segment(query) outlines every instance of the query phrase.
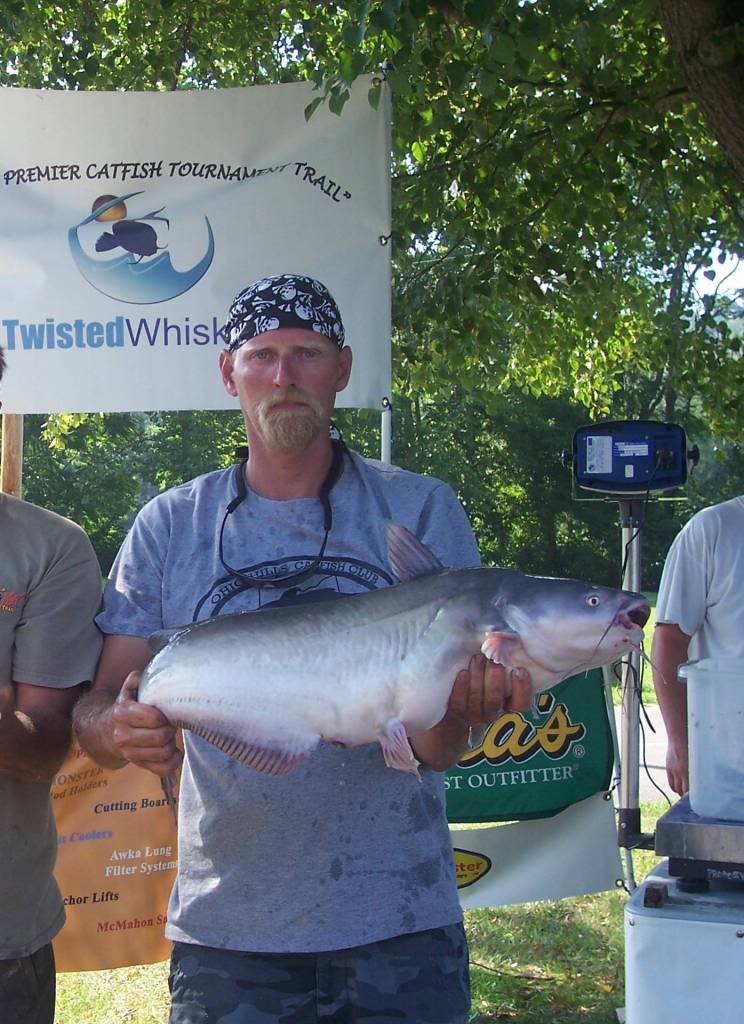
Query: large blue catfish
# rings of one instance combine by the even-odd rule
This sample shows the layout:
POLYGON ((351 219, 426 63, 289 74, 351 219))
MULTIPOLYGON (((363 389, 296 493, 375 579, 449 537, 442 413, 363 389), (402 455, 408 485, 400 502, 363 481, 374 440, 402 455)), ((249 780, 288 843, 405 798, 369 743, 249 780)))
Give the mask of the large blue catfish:
POLYGON ((449 571, 404 527, 391 523, 386 530, 391 564, 401 584, 331 602, 224 615, 159 637, 163 645, 144 671, 138 700, 158 707, 172 723, 194 733, 248 766, 271 775, 288 772, 323 740, 346 747, 379 741, 388 766, 418 774, 418 766, 407 737, 426 731, 443 718, 456 675, 477 651, 507 668, 526 667, 537 693, 583 670, 606 664, 639 646, 650 609, 643 595, 564 579, 531 577, 512 570, 480 568, 449 571))

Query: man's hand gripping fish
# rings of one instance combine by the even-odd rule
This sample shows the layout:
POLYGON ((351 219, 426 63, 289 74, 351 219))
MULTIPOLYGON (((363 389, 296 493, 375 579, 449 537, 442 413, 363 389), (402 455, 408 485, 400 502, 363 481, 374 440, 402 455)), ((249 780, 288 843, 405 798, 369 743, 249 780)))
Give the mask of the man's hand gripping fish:
POLYGON ((321 740, 346 747, 379 741, 387 766, 418 774, 418 764, 407 738, 431 729, 444 717, 455 678, 478 650, 507 668, 527 668, 536 693, 582 671, 613 661, 639 646, 650 609, 642 595, 564 579, 531 577, 512 570, 480 568, 449 571, 404 527, 391 523, 387 529, 390 563, 401 584, 329 602, 220 616, 155 638, 161 647, 143 672, 138 700, 157 707, 173 724, 194 733, 242 763, 267 774, 284 774, 312 753, 321 740))

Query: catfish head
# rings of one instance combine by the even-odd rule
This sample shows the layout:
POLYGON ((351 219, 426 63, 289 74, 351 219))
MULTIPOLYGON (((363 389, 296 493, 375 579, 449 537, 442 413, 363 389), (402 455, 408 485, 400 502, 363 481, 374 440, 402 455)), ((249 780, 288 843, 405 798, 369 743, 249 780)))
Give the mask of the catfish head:
POLYGON ((508 583, 502 580, 494 604, 506 628, 487 632, 482 649, 487 656, 502 661, 510 644, 514 649, 510 656, 535 673, 530 662, 561 678, 615 661, 633 649, 638 650, 643 637, 643 628, 650 615, 649 603, 642 594, 593 585, 578 580, 523 576, 511 573, 508 583))
MULTIPOLYGON (((643 627, 650 615, 650 606, 642 594, 598 586, 576 580, 529 576, 513 570, 480 568, 447 572, 431 552, 400 524, 387 524, 388 547, 393 568, 401 582, 429 577, 429 593, 441 592, 442 607, 459 605, 472 639, 489 659, 508 668, 524 667, 530 672, 535 692, 556 684, 568 676, 615 661, 632 649, 638 649, 643 638, 643 627)), ((454 627, 456 617, 450 616, 454 627)))

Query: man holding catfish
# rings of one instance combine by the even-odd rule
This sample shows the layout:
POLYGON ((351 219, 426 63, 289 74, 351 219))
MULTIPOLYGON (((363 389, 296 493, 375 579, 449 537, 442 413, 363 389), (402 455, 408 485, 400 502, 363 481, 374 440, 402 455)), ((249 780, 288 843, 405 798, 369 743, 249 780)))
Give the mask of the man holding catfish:
MULTIPOLYGON (((342 749, 325 743, 287 774, 269 775, 249 769, 194 734, 185 732, 179 815, 179 871, 171 899, 166 934, 173 940, 171 1024, 324 1020, 464 1024, 469 1014, 468 959, 445 812, 442 775, 467 750, 470 730, 494 720, 504 708, 527 709, 533 696, 528 672, 508 673, 479 654, 457 672, 447 711, 437 726, 408 738, 423 779, 388 768, 378 745, 342 749)), ((166 777, 181 763, 172 724, 154 707, 134 700, 141 672, 150 658, 148 635, 230 612, 324 600, 393 584, 384 527, 391 520, 404 526, 449 567, 477 565, 477 548, 465 514, 451 490, 441 482, 362 458, 328 433, 334 400, 350 379, 352 358, 337 305, 325 286, 311 278, 287 274, 255 281, 232 302, 219 366, 225 387, 241 403, 250 457, 236 467, 206 475, 159 496, 142 510, 112 569, 99 625, 107 635, 94 689, 79 703, 75 722, 81 742, 100 763, 113 768, 129 760, 166 777)))

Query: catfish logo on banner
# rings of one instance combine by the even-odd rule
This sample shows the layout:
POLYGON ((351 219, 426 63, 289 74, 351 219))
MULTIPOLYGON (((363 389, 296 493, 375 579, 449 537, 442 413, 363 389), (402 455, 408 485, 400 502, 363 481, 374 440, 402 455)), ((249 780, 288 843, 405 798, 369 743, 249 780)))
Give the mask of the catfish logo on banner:
POLYGON ((448 820, 454 824, 525 819, 551 816, 571 805, 608 788, 612 768, 613 751, 601 670, 594 670, 583 675, 571 677, 552 690, 538 695, 536 712, 504 714, 491 725, 480 745, 469 752, 446 776, 448 820))
POLYGON ((176 269, 172 263, 167 240, 163 240, 158 228, 162 224, 170 229, 170 218, 163 216, 165 205, 148 213, 128 209, 126 202, 145 193, 139 190, 118 196, 100 195, 93 201, 91 214, 69 229, 68 242, 73 259, 82 276, 103 295, 129 303, 149 304, 167 301, 185 293, 203 278, 212 263, 215 249, 213 232, 208 217, 204 217, 206 229, 206 248, 203 255, 191 268, 181 271, 176 269), (120 250, 113 259, 96 255, 120 250), (101 225, 110 228, 101 233, 101 225))

